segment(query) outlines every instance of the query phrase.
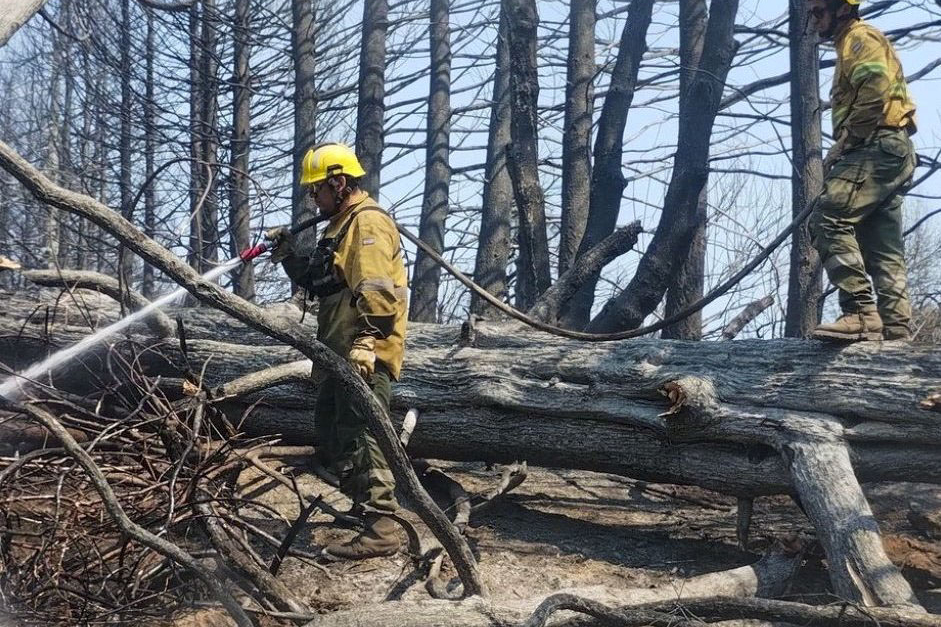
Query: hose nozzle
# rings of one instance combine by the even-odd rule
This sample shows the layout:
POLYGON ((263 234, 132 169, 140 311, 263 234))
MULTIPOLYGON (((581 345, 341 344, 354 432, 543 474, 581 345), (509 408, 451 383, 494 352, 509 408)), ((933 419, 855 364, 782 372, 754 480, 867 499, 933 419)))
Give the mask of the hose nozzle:
POLYGON ((239 257, 243 263, 247 263, 268 251, 268 245, 264 243, 261 243, 244 250, 239 253, 239 257))

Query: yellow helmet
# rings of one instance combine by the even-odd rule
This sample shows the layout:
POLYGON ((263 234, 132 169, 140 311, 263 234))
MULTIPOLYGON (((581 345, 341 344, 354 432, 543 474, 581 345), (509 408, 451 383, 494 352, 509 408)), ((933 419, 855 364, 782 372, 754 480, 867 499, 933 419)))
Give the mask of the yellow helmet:
POLYGON ((858 6, 861 4, 861 0, 845 0, 848 4, 856 6, 858 6))
POLYGON ((319 183, 332 176, 343 174, 356 178, 363 177, 365 173, 353 150, 346 145, 335 143, 329 143, 318 145, 308 150, 304 157, 299 185, 305 186, 319 183))

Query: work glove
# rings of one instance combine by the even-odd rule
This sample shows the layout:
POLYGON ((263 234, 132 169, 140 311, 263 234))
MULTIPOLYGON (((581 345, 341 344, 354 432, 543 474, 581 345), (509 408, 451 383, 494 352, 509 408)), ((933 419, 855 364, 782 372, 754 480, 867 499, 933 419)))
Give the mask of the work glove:
POLYGON ((264 235, 264 239, 270 242, 271 254, 270 259, 272 263, 282 262, 284 259, 293 254, 294 250, 294 237, 289 228, 284 226, 268 229, 264 235))
POLYGON ((369 335, 357 337, 354 341, 350 350, 348 359, 364 380, 368 381, 374 372, 376 359, 375 348, 375 338, 369 335))

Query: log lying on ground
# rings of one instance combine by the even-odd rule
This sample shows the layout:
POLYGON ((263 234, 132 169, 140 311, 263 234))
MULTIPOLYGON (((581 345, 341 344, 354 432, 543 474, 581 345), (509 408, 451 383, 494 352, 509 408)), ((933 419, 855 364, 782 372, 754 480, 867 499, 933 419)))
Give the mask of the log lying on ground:
MULTIPOLYGON (((404 375, 393 391, 400 419, 407 407, 417 407, 422 414, 408 447, 413 456, 472 461, 510 462, 523 458, 534 464, 611 472, 654 481, 699 485, 739 497, 794 492, 786 464, 765 438, 778 435, 771 419, 782 414, 806 415, 808 424, 830 424, 847 443, 857 476, 863 481, 903 480, 941 482, 941 416, 918 406, 941 375, 941 357, 935 351, 894 343, 875 343, 838 348, 810 341, 786 340, 715 343, 645 340, 600 345, 561 340, 514 325, 477 325, 475 346, 462 346, 460 327, 412 325, 404 375), (696 381, 709 378, 721 403, 697 425, 659 416, 671 405, 661 391, 676 381, 696 381)), ((255 335, 216 311, 185 311, 190 357, 197 371, 205 361, 208 386, 253 389, 242 376, 262 380, 258 372, 279 365, 267 382, 289 382, 225 402, 233 419, 257 402, 244 426, 254 433, 282 433, 298 443, 311 442, 316 386, 306 379, 311 364, 287 346, 257 346, 255 335)), ((0 353, 9 367, 20 369, 56 348, 72 343, 85 335, 83 328, 27 324, 10 311, 0 321, 0 353)), ((180 377, 177 342, 136 335, 114 345, 124 351, 137 351, 136 361, 152 376, 180 377)), ((103 368, 103 350, 59 371, 53 379, 58 387, 81 394, 95 392, 94 372, 103 368)))
MULTIPOLYGON (((29 270, 22 273, 32 283, 43 286, 60 286, 64 284, 71 290, 80 288, 96 291, 106 295, 117 301, 124 300, 131 311, 137 311, 149 305, 149 301, 142 295, 121 285, 117 279, 96 272, 68 270, 29 270)), ((168 337, 172 335, 175 327, 163 311, 157 311, 146 319, 146 323, 157 337, 168 337)))
MULTIPOLYGON (((941 377, 941 353, 900 343, 869 343, 839 346, 796 340, 709 343, 643 340, 598 345, 559 339, 512 325, 477 324, 469 338, 456 327, 415 326, 411 331, 404 374, 394 393, 400 417, 409 406, 422 414, 408 446, 411 456, 501 462, 525 459, 536 465, 605 471, 649 480, 696 485, 739 496, 784 493, 801 495, 831 561, 835 588, 845 598, 868 604, 914 604, 910 589, 887 560, 858 482, 888 480, 941 482, 941 416, 919 405, 941 377)), ((249 428, 264 432, 285 432, 295 437, 311 438, 312 410, 317 387, 305 378, 309 363, 279 369, 271 380, 291 382, 225 401, 223 406, 234 419, 251 406, 249 428)), ((296 361, 300 355, 288 347, 241 344, 242 334, 209 340, 190 332, 190 361, 206 364, 207 384, 221 386, 258 371, 296 361)), ((52 345, 65 345, 81 337, 81 328, 33 329, 0 320, 0 354, 36 358, 52 345)), ((139 337, 122 345, 150 375, 179 376, 175 344, 139 337)), ((53 378, 58 387, 89 393, 88 374, 104 366, 100 355, 84 359, 84 370, 73 365, 53 378)))

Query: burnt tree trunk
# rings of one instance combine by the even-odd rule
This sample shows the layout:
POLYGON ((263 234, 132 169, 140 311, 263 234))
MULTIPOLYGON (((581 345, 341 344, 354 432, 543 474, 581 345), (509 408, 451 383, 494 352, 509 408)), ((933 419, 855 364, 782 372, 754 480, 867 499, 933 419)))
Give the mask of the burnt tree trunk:
POLYGON ((388 0, 365 0, 362 27, 362 40, 360 56, 356 138, 356 152, 366 173, 361 182, 364 189, 375 198, 379 198, 381 162, 384 144, 384 77, 386 53, 386 33, 388 25, 388 0))
MULTIPOLYGON (((474 279, 477 284, 504 301, 507 297, 507 270, 510 254, 510 235, 513 212, 512 185, 507 167, 507 152, 511 143, 509 84, 509 54, 505 13, 501 8, 501 16, 496 41, 496 64, 493 81, 493 88, 482 203, 481 223, 475 264, 474 279)), ((476 294, 472 294, 471 310, 474 314, 485 315, 491 310, 490 306, 476 294)))
MULTIPOLYGON (((230 256, 234 257, 251 245, 250 220, 250 204, 249 155, 251 143, 251 77, 250 61, 251 53, 251 0, 235 0, 234 38, 233 111, 233 119, 230 149, 230 171, 229 175, 230 189, 229 228, 230 256)), ((253 264, 245 263, 237 265, 232 274, 232 287, 236 294, 249 301, 254 300, 255 292, 253 264)))
MULTIPOLYGON (((294 141, 292 155, 292 224, 296 225, 315 216, 316 208, 311 197, 299 185, 303 156, 316 143, 316 119, 318 102, 315 84, 316 70, 315 40, 316 34, 314 12, 315 8, 313 0, 291 0, 293 26, 291 30, 292 46, 292 58, 294 70, 294 91, 293 95, 294 115, 294 141)), ((296 236, 299 247, 303 249, 311 249, 316 238, 316 229, 312 228, 304 231, 296 236)), ((292 291, 296 292, 298 288, 296 284, 292 284, 292 291)))
POLYGON ((191 167, 189 258, 189 265, 201 273, 208 271, 218 259, 218 199, 216 195, 217 159, 216 119, 217 115, 217 68, 216 33, 218 17, 215 0, 202 0, 193 3, 190 9, 189 33, 190 37, 190 78, 192 82, 190 99, 191 167))
MULTIPOLYGON (((130 0, 121 0, 120 47, 120 87, 119 128, 120 192, 121 212, 124 218, 133 223, 133 208, 131 204, 134 193, 132 186, 132 151, 131 138, 132 108, 131 77, 131 56, 134 52, 131 48, 131 29, 130 0)), ((133 284, 134 256, 121 248, 119 270, 122 283, 130 288, 133 284)))
MULTIPOLYGON (((704 185, 696 205, 696 225, 688 255, 681 266, 675 280, 668 290, 665 303, 664 316, 669 317, 680 312, 703 296, 707 239, 706 227, 707 215, 707 186, 704 185)), ((702 53, 708 19, 706 0, 681 0, 679 5, 680 23, 680 75, 679 114, 681 118, 689 115, 691 109, 699 105, 690 99, 690 83, 698 69, 702 53)), ((663 338, 698 340, 702 339, 702 312, 698 311, 661 332, 663 338)))
MULTIPOLYGON (((821 110, 819 92, 819 67, 817 35, 807 28, 810 6, 800 0, 790 0, 789 34, 791 71, 790 76, 791 96, 790 101, 792 148, 792 212, 796 217, 822 190, 821 131, 821 110)), ((822 292, 822 274, 818 255, 812 244, 806 224, 796 229, 791 240, 788 293, 784 334, 789 337, 807 337, 819 321, 819 302, 822 292)))
MULTIPOLYGON (((654 0, 632 0, 627 20, 622 33, 616 62, 612 74, 608 92, 602 107, 594 148, 589 212, 585 231, 579 246, 578 256, 583 255, 614 231, 620 209, 621 199, 626 182, 622 170, 623 136, 629 110, 634 96, 641 59, 646 49, 646 37, 651 19, 654 0)), ((581 329, 588 323, 593 303, 598 277, 594 276, 577 292, 568 305, 562 324, 567 327, 581 329)))
MULTIPOLYGON (((444 249, 445 223, 448 215, 450 178, 451 173, 449 161, 450 121, 450 80, 451 58, 449 28, 449 0, 431 0, 430 21, 430 37, 431 61, 427 119, 425 184, 418 236, 440 255, 444 249)), ((437 309, 441 267, 420 248, 417 252, 411 288, 409 319, 414 321, 437 322, 437 309)))
MULTIPOLYGON (((144 181, 150 181, 155 169, 154 157, 157 141, 156 135, 155 108, 154 57, 155 53, 154 30, 154 19, 151 11, 147 11, 145 43, 145 96, 143 104, 144 155, 145 164, 144 181)), ((150 182, 144 191, 144 212, 143 231, 149 238, 156 238, 156 196, 154 184, 150 182)), ((143 263, 141 290, 145 298, 152 299, 156 293, 154 268, 149 264, 143 263)), ((83 264, 78 264, 78 269, 83 269, 83 264)))
MULTIPOLYGON (((71 145, 73 133, 72 102, 76 80, 73 62, 74 43, 71 38, 60 33, 55 40, 61 56, 54 61, 63 73, 63 99, 58 133, 60 138, 56 147, 61 179, 66 188, 74 189, 77 181, 74 158, 71 145)), ((81 245, 75 235, 78 220, 66 216, 64 220, 60 218, 60 237, 58 257, 58 267, 72 267, 72 261, 81 245)), ((70 23, 75 18, 71 0, 63 0, 60 6, 57 20, 61 23, 70 23)))
POLYGON ((201 249, 199 253, 204 273, 214 267, 219 258, 219 230, 218 226, 219 210, 218 182, 220 172, 218 166, 218 91, 219 87, 218 72, 218 43, 219 17, 217 0, 202 0, 203 8, 201 24, 201 88, 203 92, 201 99, 200 125, 201 131, 201 158, 204 169, 203 199, 200 205, 201 217, 201 249))
MULTIPOLYGON (((67 37, 61 33, 53 31, 52 65, 50 78, 49 107, 46 118, 46 154, 44 169, 52 179, 58 182, 62 180, 61 172, 62 166, 62 153, 61 118, 68 113, 60 111, 60 87, 65 69, 67 37)), ((58 211, 50 207, 44 207, 44 235, 43 240, 46 250, 45 266, 55 268, 59 263, 61 253, 62 219, 58 211)), ((64 17, 64 5, 58 15, 59 20, 64 17)))
POLYGON ((708 175, 708 157, 713 123, 719 107, 727 75, 737 47, 733 36, 738 0, 712 0, 699 68, 688 87, 689 100, 697 103, 688 116, 680 118, 677 147, 672 176, 666 194, 660 222, 632 280, 618 296, 610 300, 587 328, 593 332, 613 332, 637 327, 657 307, 688 253, 696 226, 697 206, 708 175))
POLYGON ((189 8, 188 23, 189 47, 189 90, 189 144, 190 160, 189 230, 187 260, 190 266, 198 272, 204 271, 201 257, 202 243, 202 212, 200 204, 204 182, 204 167, 202 163, 201 117, 203 91, 201 86, 200 21, 201 23, 200 2, 194 1, 189 8))
POLYGON ((578 251, 586 226, 590 201, 591 161, 591 146, 594 105, 593 80, 596 72, 595 47, 596 0, 573 0, 570 5, 569 20, 569 47, 568 51, 563 150, 561 225, 558 268, 560 275, 569 269, 578 251))
POLYGON ((538 105, 539 85, 537 65, 537 32, 539 19, 535 0, 503 0, 503 9, 507 20, 510 58, 511 128, 512 143, 509 149, 508 162, 518 217, 518 244, 516 294, 516 306, 520 309, 529 309, 540 295, 549 288, 551 281, 544 198, 538 170, 538 105))

